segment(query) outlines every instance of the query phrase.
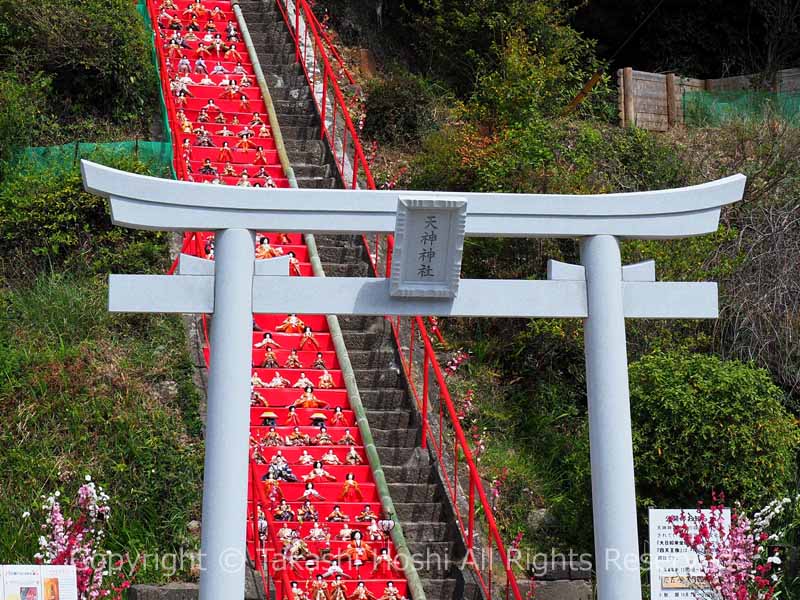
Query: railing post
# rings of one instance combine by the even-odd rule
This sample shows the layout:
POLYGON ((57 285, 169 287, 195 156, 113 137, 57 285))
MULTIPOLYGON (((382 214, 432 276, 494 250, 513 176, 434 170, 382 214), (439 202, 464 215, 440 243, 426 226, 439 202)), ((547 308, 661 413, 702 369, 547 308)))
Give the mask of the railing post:
POLYGON ((429 380, 429 365, 430 357, 427 346, 424 348, 423 371, 423 393, 422 416, 422 438, 421 445, 423 449, 427 449, 427 434, 429 426, 428 419, 429 380))
POLYGON ((475 484, 473 472, 470 469, 469 490, 469 503, 468 526, 468 534, 467 547, 470 552, 472 551, 474 544, 474 526, 475 510, 474 506, 475 502, 475 484))
MULTIPOLYGON (((301 63, 300 40, 300 32, 299 28, 300 20, 300 10, 299 1, 295 0, 294 8, 295 10, 295 33, 296 53, 297 61, 301 63)), ((287 2, 287 11, 288 9, 288 0, 287 2)), ((305 69, 305 65, 301 66, 305 69)))
POLYGON ((415 326, 417 317, 412 317, 410 320, 409 347, 409 355, 408 362, 409 366, 408 373, 408 379, 409 383, 413 388, 413 366, 414 368, 413 361, 414 340, 415 336, 415 326))

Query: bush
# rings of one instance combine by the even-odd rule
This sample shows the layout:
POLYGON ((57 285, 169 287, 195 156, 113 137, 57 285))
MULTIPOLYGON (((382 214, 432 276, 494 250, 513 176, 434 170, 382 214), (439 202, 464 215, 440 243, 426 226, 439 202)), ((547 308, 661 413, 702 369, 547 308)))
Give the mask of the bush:
POLYGON ((108 115, 119 121, 140 119, 149 113, 146 106, 154 100, 157 87, 151 60, 151 42, 131 0, 28 0, 21 2, 14 0, 0 0, 0 44, 7 54, 6 63, 17 71, 31 75, 41 73, 52 78, 54 95, 51 99, 53 106, 66 115, 80 117, 90 114, 108 115))
POLYGON ((398 144, 416 142, 434 126, 433 105, 436 97, 428 82, 421 78, 408 73, 396 72, 385 79, 374 81, 367 86, 366 115, 364 135, 383 143, 398 144))
POLYGON ((28 83, 24 82, 14 73, 0 72, 0 177, 3 173, 4 166, 12 157, 15 151, 22 147, 29 145, 39 131, 39 126, 44 98, 49 82, 46 78, 39 77, 28 83))
MULTIPOLYGON (((37 270, 43 263, 93 272, 143 272, 154 268, 163 269, 166 255, 166 234, 146 232, 112 226, 107 200, 85 192, 78 166, 46 165, 20 171, 9 177, 0 186, 0 258, 0 275, 30 277, 20 269, 37 270)), ((125 171, 143 174, 149 172, 149 167, 131 155, 95 153, 91 159, 125 171)))
POLYGON ((691 507, 700 499, 710 499, 711 490, 723 491, 731 501, 738 501, 751 508, 786 493, 795 475, 794 460, 800 438, 794 418, 782 407, 783 393, 772 381, 767 371, 736 361, 723 361, 714 355, 650 354, 630 366, 631 399, 637 483, 640 506, 691 507))

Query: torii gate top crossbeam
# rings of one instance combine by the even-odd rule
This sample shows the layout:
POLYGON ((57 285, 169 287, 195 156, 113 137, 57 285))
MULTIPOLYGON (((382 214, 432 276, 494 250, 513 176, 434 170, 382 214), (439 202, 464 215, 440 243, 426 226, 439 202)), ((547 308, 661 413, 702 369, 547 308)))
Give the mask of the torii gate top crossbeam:
POLYGON ((269 189, 234 187, 182 182, 127 173, 84 160, 81 165, 86 190, 110 199, 113 223, 139 229, 183 231, 242 228, 275 231, 295 231, 299 228, 308 233, 394 232, 398 200, 402 197, 423 197, 433 199, 467 199, 466 235, 474 237, 557 237, 568 238, 607 234, 624 239, 666 239, 701 235, 717 230, 721 206, 741 200, 746 180, 742 174, 695 186, 666 190, 630 193, 590 195, 493 194, 357 190, 269 189))

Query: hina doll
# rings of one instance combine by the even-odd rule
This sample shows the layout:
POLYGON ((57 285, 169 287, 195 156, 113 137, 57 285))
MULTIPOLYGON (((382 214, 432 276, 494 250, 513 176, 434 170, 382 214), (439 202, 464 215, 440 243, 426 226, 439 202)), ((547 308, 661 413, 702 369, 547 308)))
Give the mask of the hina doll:
POLYGON ((278 447, 284 445, 283 439, 274 427, 270 427, 269 431, 264 438, 264 442, 267 447, 278 447))
POLYGON ((310 501, 306 500, 300 509, 298 509, 297 518, 299 522, 314 522, 319 520, 319 516, 317 510, 313 506, 310 501))
POLYGON ((286 424, 289 425, 297 426, 300 424, 299 417, 294 406, 290 406, 288 410, 286 424))
POLYGON ((261 341, 254 344, 254 348, 271 347, 275 347, 279 348, 282 346, 275 340, 270 332, 265 332, 263 336, 261 341))
POLYGON ((296 581, 292 581, 290 585, 290 596, 291 600, 310 600, 307 594, 299 585, 296 581))
POLYGON ((302 364, 297 353, 297 349, 292 349, 288 357, 287 356, 287 361, 285 367, 288 368, 303 368, 302 364))
POLYGON ((281 324, 276 327, 276 330, 285 333, 302 333, 305 328, 304 322, 298 318, 296 314, 293 313, 288 315, 286 319, 281 324))
MULTIPOLYGON (((288 253, 290 265, 290 274, 297 276, 302 276, 301 265, 300 261, 296 258, 296 254, 292 251, 288 253)), ((268 187, 276 187, 276 186, 270 175, 267 172, 267 183, 266 181, 268 187)))
POLYGON ((322 375, 319 378, 317 387, 321 389, 331 389, 335 387, 335 384, 332 375, 326 370, 324 370, 322 375))
POLYGON ((345 522, 349 520, 349 517, 341 511, 340 505, 335 505, 332 511, 325 519, 329 522, 345 522))
POLYGON ((361 580, 353 592, 348 598, 348 600, 377 600, 376 596, 369 591, 366 587, 365 583, 361 580))
POLYGON ((233 162, 233 154, 228 142, 224 140, 222 147, 220 148, 217 160, 219 162, 226 162, 228 163, 233 162))
POLYGON ((208 175, 217 175, 217 170, 211 163, 210 159, 206 158, 204 162, 199 171, 201 174, 208 175))
POLYGON ((205 58, 209 57, 211 53, 204 43, 200 42, 195 52, 196 57, 205 59, 205 58))
MULTIPOLYGON (((239 110, 242 112, 249 112, 250 108, 250 104, 249 99, 246 94, 240 94, 239 105, 239 110)), ((240 63, 234 70, 234 73, 237 73, 237 69, 239 72, 243 72, 243 68, 240 63)))
POLYGON ((351 502, 363 500, 363 495, 353 473, 347 473, 343 488, 339 496, 339 500, 346 502, 351 502))
POLYGON ((283 480, 290 482, 296 482, 297 478, 293 473, 286 459, 282 456, 282 451, 278 450, 272 458, 270 462, 269 472, 273 478, 283 480))
POLYGON ((224 137, 229 137, 233 136, 233 132, 226 127, 228 126, 224 125, 217 133, 217 135, 224 137))
POLYGON ((309 436, 301 432, 299 427, 294 427, 291 433, 287 436, 286 441, 286 445, 291 446, 296 446, 309 445, 309 436))
POLYGON ((327 432, 327 428, 323 426, 320 428, 320 432, 315 436, 313 440, 313 444, 319 446, 332 445, 333 441, 331 437, 327 432))
POLYGON ((284 377, 280 375, 280 373, 276 371, 274 376, 266 386, 268 388, 284 388, 290 386, 290 381, 284 377))
POLYGON ((251 389, 251 406, 264 407, 269 406, 264 396, 254 389, 251 389))
POLYGON ((200 57, 195 61, 194 73, 199 74, 208 74, 207 64, 204 58, 200 57))
POLYGON ((298 501, 307 501, 307 502, 312 500, 317 501, 325 501, 325 499, 315 488, 313 482, 307 482, 303 493, 299 499, 298 497, 298 501))
POLYGON ((297 532, 291 528, 288 524, 283 524, 276 534, 279 541, 280 541, 285 545, 289 544, 296 536, 297 538, 297 532))
POLYGON ((260 378, 257 372, 254 372, 252 376, 251 377, 251 386, 256 387, 266 387, 266 382, 260 379, 260 378))
POLYGON ((337 427, 346 425, 346 420, 345 416, 341 407, 335 407, 333 417, 331 421, 331 426, 337 427))
POLYGON ((376 574, 381 578, 385 578, 391 576, 392 570, 392 565, 393 561, 389 553, 387 548, 382 548, 379 553, 374 559, 373 570, 373 578, 376 574))
POLYGON ((298 464, 305 466, 312 465, 316 462, 311 454, 309 454, 307 450, 303 450, 301 455, 298 458, 298 464))
POLYGON ((333 449, 330 449, 321 456, 320 460, 323 464, 332 465, 341 465, 343 464, 336 454, 334 453, 333 449))
POLYGON ((314 390, 312 386, 307 386, 302 395, 292 404, 297 408, 303 408, 320 409, 328 407, 328 403, 316 397, 313 392, 314 390))
POLYGON ((378 517, 371 508, 368 504, 364 506, 364 510, 359 513, 356 517, 356 521, 365 522, 378 519, 378 517))
MULTIPOLYGON (((245 94, 242 94, 241 97, 240 108, 242 112, 248 112, 250 109, 249 100, 245 94)), ((245 68, 241 62, 237 62, 237 63, 233 70, 233 74, 238 75, 243 75, 247 72, 245 68)))
POLYGON ((244 171, 241 176, 239 180, 237 181, 236 186, 241 187, 252 187, 252 185, 250 181, 249 182, 249 177, 246 171, 244 171))
POLYGON ((236 172, 233 166, 230 162, 227 162, 224 167, 223 170, 222 175, 225 177, 234 177, 236 176, 236 172))
POLYGON ((321 575, 317 575, 315 581, 311 584, 310 595, 310 600, 331 600, 328 591, 328 583, 324 581, 321 575))
POLYGON ((368 537, 370 541, 380 541, 384 538, 382 532, 378 526, 376 519, 372 519, 366 530, 368 537))
POLYGON ((266 460, 263 455, 261 443, 251 436, 250 439, 250 447, 252 454, 252 459, 255 464, 261 465, 266 464, 266 460))
POLYGON ((333 558, 330 562, 328 569, 321 575, 325 578, 334 577, 336 576, 341 577, 345 575, 344 570, 340 567, 337 559, 333 558))
POLYGON ((265 124, 259 128, 259 137, 262 138, 268 138, 272 137, 271 132, 267 125, 265 124))
POLYGON ((355 448, 351 446, 349 451, 346 456, 345 459, 346 464, 353 466, 360 465, 364 462, 360 455, 355 448))
POLYGON ((239 64, 242 59, 241 55, 236 49, 235 43, 231 45, 224 55, 225 60, 231 62, 238 62, 239 64))
POLYGON ((301 372, 300 376, 292 387, 295 388, 300 388, 313 387, 313 382, 307 378, 304 372, 301 372))
POLYGON ((379 600, 406 600, 406 597, 400 593, 399 589, 396 587, 392 581, 389 581, 382 595, 379 600))
POLYGON ((258 146, 256 149, 256 153, 252 163, 255 165, 267 165, 268 163, 266 154, 262 146, 258 146))
POLYGON ((312 366, 313 369, 325 369, 325 365, 323 353, 321 352, 317 352, 316 356, 315 361, 312 366))
POLYGON ((265 488, 265 492, 267 497, 273 505, 283 500, 284 498, 280 485, 280 481, 272 477, 269 472, 261 479, 265 488))
POLYGON ((269 259, 281 256, 283 253, 281 249, 271 246, 269 238, 263 235, 259 240, 259 243, 256 249, 256 259, 269 259))
MULTIPOLYGON (((264 123, 260 116, 259 112, 255 112, 254 114, 253 112, 253 117, 249 125, 251 127, 255 127, 263 124, 264 123)), ((263 149, 264 148, 259 147, 259 149, 263 149)))
POLYGON ((340 540, 345 541, 351 541, 354 530, 351 529, 347 523, 344 523, 342 527, 336 537, 340 540))
POLYGON ((343 436, 338 442, 339 445, 356 445, 356 440, 351 434, 349 429, 346 429, 343 436))
POLYGON ((248 77, 246 73, 243 73, 239 85, 242 87, 250 87, 252 84, 248 77))
POLYGON ((330 600, 348 600, 346 590, 346 584, 341 575, 336 575, 335 580, 331 583, 331 587, 330 600))
POLYGON ((261 366, 264 368, 278 368, 279 364, 276 356, 272 349, 268 346, 264 356, 264 359, 261 366))
POLYGON ((273 515, 276 521, 291 521, 295 519, 295 514, 289 505, 285 500, 281 500, 277 508, 274 510, 273 515))
POLYGON ((308 474, 303 477, 303 480, 307 482, 311 482, 319 480, 336 481, 336 477, 331 474, 324 469, 321 460, 314 463, 312 470, 308 474))
POLYGON ((362 565, 368 560, 374 557, 374 553, 368 544, 362 540, 362 533, 356 530, 352 535, 352 539, 345 550, 338 556, 339 560, 349 560, 353 566, 358 567, 362 565))
POLYGON ((305 345, 309 343, 314 346, 316 350, 319 350, 319 344, 315 337, 313 332, 310 326, 304 326, 302 333, 301 339, 299 343, 299 349, 303 349, 305 345))

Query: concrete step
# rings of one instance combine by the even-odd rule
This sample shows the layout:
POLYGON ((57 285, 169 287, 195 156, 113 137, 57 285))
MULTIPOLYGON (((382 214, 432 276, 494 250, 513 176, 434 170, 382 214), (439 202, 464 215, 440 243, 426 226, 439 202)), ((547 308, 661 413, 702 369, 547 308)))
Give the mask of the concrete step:
POLYGON ((281 123, 281 131, 285 140, 289 141, 300 140, 316 140, 320 139, 320 131, 318 127, 298 126, 286 126, 281 123))
POLYGON ((376 445, 384 446, 413 447, 417 445, 418 433, 416 430, 402 430, 392 429, 388 430, 374 429, 372 431, 376 445))
MULTIPOLYGON (((366 332, 348 332, 345 336, 345 342, 348 349, 369 349, 381 345, 383 338, 382 333, 366 332)), ((331 274, 326 271, 326 274, 330 275, 331 274)))
POLYGON ((297 178, 298 186, 301 188, 326 189, 334 189, 338 187, 337 180, 336 178, 297 178))
MULTIPOLYGON (((361 259, 366 251, 363 247, 355 247, 355 248, 343 246, 318 246, 318 251, 320 258, 323 263, 328 262, 362 262, 361 259)), ((348 317, 357 319, 360 317, 348 317)))
POLYGON ((382 464, 384 468, 392 466, 401 466, 408 462, 413 457, 416 450, 415 448, 406 448, 390 447, 379 446, 381 447, 376 447, 382 464))
POLYGON ((370 389, 358 388, 361 396, 362 403, 367 410, 375 410, 397 408, 401 408, 407 406, 406 395, 406 391, 400 388, 394 389, 370 389))
POLYGON ((406 429, 414 426, 414 419, 410 411, 406 410, 372 411, 367 410, 367 418, 370 426, 381 429, 406 429))
POLYGON ((296 177, 301 178, 330 178, 331 174, 330 173, 331 168, 330 165, 325 165, 303 164, 293 160, 293 169, 296 177))
MULTIPOLYGON (((365 351, 362 350, 349 352, 350 361, 354 369, 376 368, 385 369, 397 369, 398 367, 394 350, 390 347, 384 347, 365 351)), ((343 331, 349 333, 353 331, 364 331, 366 328, 359 330, 355 330, 349 327, 346 331, 342 325, 343 331)))
MULTIPOLYGON (((433 484, 415 484, 389 483, 388 485, 393 502, 407 503, 428 502, 433 498, 438 498, 437 494, 441 492, 438 486, 433 484)), ((376 442, 376 446, 382 446, 382 444, 376 442)))
POLYGON ((397 512, 397 517, 403 522, 419 522, 423 521, 434 522, 445 522, 445 512, 443 506, 440 502, 420 502, 418 503, 395 503, 394 505, 397 512))
MULTIPOLYGON (((399 387, 404 384, 404 381, 399 367, 391 368, 363 369, 354 369, 356 378, 358 384, 367 388, 392 388, 399 387)), ((354 332, 349 332, 344 334, 346 343, 349 335, 359 335, 354 332)), ((359 265, 348 264, 347 266, 352 268, 359 265)))
POLYGON ((435 481, 430 466, 420 465, 408 465, 392 466, 384 465, 384 472, 388 482, 423 483, 435 483, 435 481))
POLYGON ((316 114, 316 107, 314 103, 311 99, 302 99, 300 100, 282 100, 273 102, 277 114, 281 116, 283 115, 308 114, 316 114))
POLYGON ((448 530, 450 524, 438 521, 423 522, 412 521, 404 522, 402 524, 404 535, 408 540, 413 540, 416 542, 435 542, 448 541, 448 530))

